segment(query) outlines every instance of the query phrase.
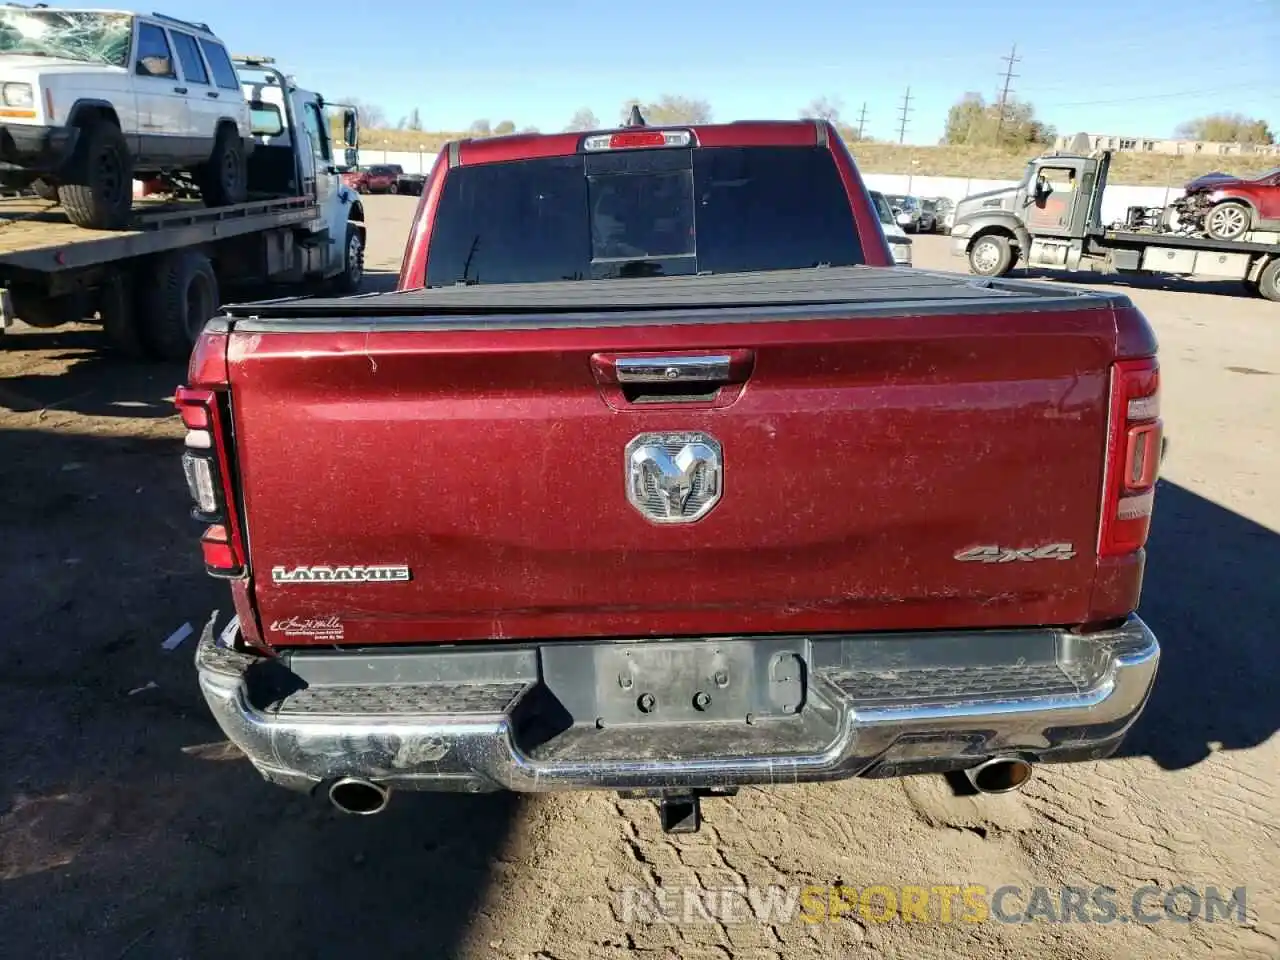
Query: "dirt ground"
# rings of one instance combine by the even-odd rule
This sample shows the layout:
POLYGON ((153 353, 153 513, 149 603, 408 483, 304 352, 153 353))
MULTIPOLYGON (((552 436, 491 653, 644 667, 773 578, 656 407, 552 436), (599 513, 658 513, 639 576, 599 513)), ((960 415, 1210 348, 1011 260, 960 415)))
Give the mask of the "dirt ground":
MULTIPOLYGON (((705 804, 706 827, 698 836, 665 837, 651 805, 602 794, 554 797, 399 795, 380 818, 343 818, 325 802, 268 786, 228 750, 195 687, 191 639, 170 653, 160 643, 184 622, 197 627, 229 602, 221 586, 203 575, 179 463, 181 431, 167 401, 183 370, 129 364, 100 353, 95 330, 21 331, 0 337, 0 957, 160 958, 338 956, 501 958, 1011 957, 1070 958, 1280 957, 1280 431, 1280 305, 1244 297, 1232 288, 1149 285, 1129 291, 1160 333, 1169 451, 1159 493, 1142 611, 1166 646, 1156 691, 1139 727, 1114 760, 1042 770, 1023 794, 957 798, 941 777, 754 790, 705 804), (627 910, 627 888, 747 885, 1020 885, 1011 910, 1026 905, 1031 887, 1110 885, 1123 903, 1142 886, 1247 889, 1246 919, 1212 923, 880 922, 859 910, 834 923, 638 916, 627 910)), ((410 198, 372 198, 370 267, 390 284, 414 202, 410 198)), ((957 269, 942 238, 917 238, 917 265, 957 269)))

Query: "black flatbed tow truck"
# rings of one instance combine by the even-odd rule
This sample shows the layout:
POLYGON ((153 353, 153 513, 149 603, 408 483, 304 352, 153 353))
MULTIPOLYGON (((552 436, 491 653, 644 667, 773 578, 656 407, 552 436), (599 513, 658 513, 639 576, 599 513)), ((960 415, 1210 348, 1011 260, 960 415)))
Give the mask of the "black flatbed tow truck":
MULTIPOLYGON (((1092 154, 1053 153, 1031 160, 1020 185, 972 195, 958 203, 952 233, 952 253, 967 258, 971 273, 988 276, 1002 276, 1015 266, 1106 273, 1146 273, 1215 280, 1240 280, 1253 294, 1280 301, 1280 233, 1253 232, 1231 242, 1159 229, 1122 229, 1101 224, 1101 205, 1111 161, 1110 150, 1092 154)), ((1143 221, 1164 219, 1143 210, 1143 221)))

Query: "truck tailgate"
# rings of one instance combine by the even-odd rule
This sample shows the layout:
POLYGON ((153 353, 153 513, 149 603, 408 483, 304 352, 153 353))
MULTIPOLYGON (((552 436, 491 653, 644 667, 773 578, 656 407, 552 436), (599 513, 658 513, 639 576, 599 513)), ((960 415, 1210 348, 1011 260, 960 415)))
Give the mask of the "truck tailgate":
POLYGON ((1107 298, 939 275, 856 268, 782 290, 749 284, 735 293, 722 277, 606 282, 608 305, 590 303, 597 283, 575 283, 563 299, 500 288, 427 291, 260 308, 232 325, 227 348, 232 418, 254 593, 265 639, 276 645, 484 640, 571 636, 689 636, 1080 623, 1087 616, 1094 579, 1115 317, 1107 298), (691 358, 729 358, 731 374, 711 387, 615 382, 629 361, 657 359, 659 376, 691 358))

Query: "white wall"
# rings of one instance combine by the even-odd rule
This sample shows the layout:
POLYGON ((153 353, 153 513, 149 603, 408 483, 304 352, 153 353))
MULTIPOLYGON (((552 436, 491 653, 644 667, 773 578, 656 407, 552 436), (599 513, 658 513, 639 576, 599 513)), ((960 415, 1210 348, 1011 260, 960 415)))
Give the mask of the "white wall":
MULTIPOLYGON (((971 178, 914 176, 903 174, 864 174, 863 178, 869 188, 888 194, 912 194, 923 198, 946 197, 958 201, 973 193, 1016 185, 1016 180, 990 180, 971 178)), ((1178 187, 1129 186, 1110 183, 1103 194, 1102 217, 1104 223, 1123 221, 1128 206, 1165 206, 1183 191, 1178 187)), ((393 163, 401 165, 406 172, 428 174, 436 157, 435 153, 404 152, 363 149, 360 153, 360 164, 393 163)))
POLYGON ((388 163, 400 165, 406 173, 418 173, 425 174, 429 173, 438 153, 387 151, 372 149, 359 149, 358 154, 360 164, 365 165, 388 163))

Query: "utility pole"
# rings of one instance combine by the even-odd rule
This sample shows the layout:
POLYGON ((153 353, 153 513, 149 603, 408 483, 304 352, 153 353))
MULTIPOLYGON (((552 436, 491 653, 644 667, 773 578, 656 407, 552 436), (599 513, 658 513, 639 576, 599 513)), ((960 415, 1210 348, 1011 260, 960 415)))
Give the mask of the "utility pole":
POLYGON ((907 117, 910 110, 909 106, 911 99, 911 87, 907 87, 902 107, 900 109, 900 134, 899 143, 903 144, 905 140, 905 131, 907 124, 907 117))
POLYGON ((863 137, 867 108, 865 101, 862 105, 858 122, 858 139, 862 141, 863 137))
POLYGON ((1003 76, 1004 80, 998 103, 998 122, 995 140, 997 147, 1002 141, 1002 133, 1012 78, 1019 76, 1013 73, 1013 66, 1022 59, 1016 56, 1016 42, 1012 47, 1010 55, 1000 58, 1008 64, 1003 76))

